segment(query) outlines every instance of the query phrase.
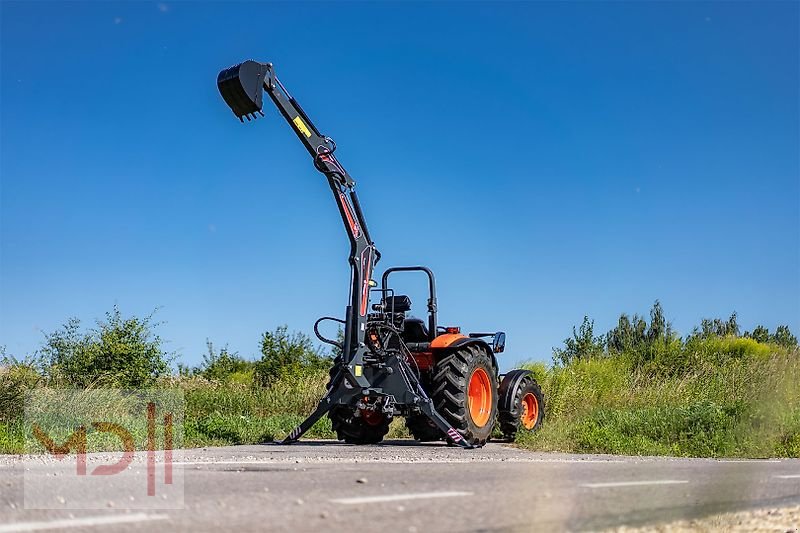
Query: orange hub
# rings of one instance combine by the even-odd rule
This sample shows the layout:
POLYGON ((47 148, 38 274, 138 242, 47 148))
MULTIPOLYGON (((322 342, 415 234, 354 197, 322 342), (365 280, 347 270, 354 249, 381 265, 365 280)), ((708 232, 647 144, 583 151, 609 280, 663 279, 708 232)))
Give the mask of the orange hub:
POLYGON ((469 380, 468 391, 468 406, 470 415, 474 423, 478 427, 484 427, 489 421, 492 408, 492 395, 493 393, 491 381, 487 372, 482 368, 476 368, 469 380))
POLYGON ((522 399, 521 404, 522 412, 520 420, 523 427, 527 429, 533 429, 538 418, 538 413, 539 409, 537 397, 532 393, 527 393, 522 399))
POLYGON ((384 413, 375 409, 361 409, 360 412, 361 416, 365 423, 371 426, 377 426, 384 422, 384 413))

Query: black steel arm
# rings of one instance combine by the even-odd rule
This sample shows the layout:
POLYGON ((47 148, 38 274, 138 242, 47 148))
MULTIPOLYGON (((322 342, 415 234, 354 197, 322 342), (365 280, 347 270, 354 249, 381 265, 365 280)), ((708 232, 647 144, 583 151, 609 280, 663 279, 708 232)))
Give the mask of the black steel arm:
POLYGON ((334 155, 337 146, 332 139, 321 134, 299 104, 289 93, 277 77, 272 64, 248 61, 222 71, 218 77, 218 88, 226 102, 240 120, 255 118, 256 113, 262 114, 262 90, 267 93, 312 157, 315 168, 325 175, 333 194, 350 241, 351 288, 349 304, 346 309, 343 360, 349 371, 348 380, 361 387, 368 387, 369 383, 362 375, 363 356, 367 351, 364 341, 369 302, 371 276, 380 256, 370 236, 355 190, 355 182, 334 155))

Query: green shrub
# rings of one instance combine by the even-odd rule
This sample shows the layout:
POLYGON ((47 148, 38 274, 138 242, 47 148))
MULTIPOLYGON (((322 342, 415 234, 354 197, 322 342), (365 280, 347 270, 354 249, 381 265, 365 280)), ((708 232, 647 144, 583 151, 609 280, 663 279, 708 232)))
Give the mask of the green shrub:
POLYGON ((289 334, 286 326, 280 326, 273 332, 266 332, 262 335, 261 344, 261 359, 255 363, 254 372, 254 379, 256 384, 266 387, 271 383, 282 378, 300 378, 328 370, 332 363, 331 358, 322 354, 320 350, 314 345, 309 337, 301 333, 296 332, 289 334))
POLYGON ((603 356, 605 348, 605 340, 603 336, 594 336, 594 322, 585 315, 581 326, 576 329, 573 325, 573 336, 564 340, 564 348, 553 348, 553 360, 558 364, 564 366, 576 361, 584 361, 603 356))
POLYGON ((38 385, 42 378, 32 362, 26 362, 3 356, 0 360, 0 422, 7 421, 13 421, 22 416, 23 412, 25 393, 38 385))
POLYGON ((707 337, 691 337, 687 340, 684 350, 685 368, 695 367, 703 362, 714 364, 722 364, 730 360, 748 358, 767 358, 774 349, 768 345, 762 344, 751 338, 727 336, 726 337, 711 336, 707 337))
POLYGON ((230 352, 227 346, 223 346, 218 352, 214 347, 211 341, 206 339, 207 351, 200 366, 193 369, 188 373, 191 375, 199 375, 208 380, 225 381, 229 380, 239 383, 252 383, 254 372, 255 363, 247 360, 235 353, 230 352))
POLYGON ((770 338, 770 342, 783 347, 790 348, 798 347, 798 340, 790 331, 787 325, 782 325, 777 327, 775 333, 770 338))
POLYGON ((544 362, 538 361, 531 361, 522 363, 518 367, 531 371, 535 379, 540 385, 544 383, 547 379, 549 370, 547 366, 544 362))
POLYGON ((715 337, 728 337, 726 336, 738 337, 740 333, 740 326, 739 328, 737 313, 733 312, 727 320, 723 320, 719 318, 711 319, 706 318, 702 319, 699 327, 695 327, 692 332, 691 337, 698 337, 702 338, 715 337))
POLYGON ((141 388, 151 386, 157 378, 168 373, 170 355, 162 349, 162 339, 152 331, 156 325, 152 320, 152 315, 142 318, 134 317, 124 318, 116 305, 111 312, 106 313, 106 321, 97 321, 97 327, 84 332, 80 332, 80 321, 76 318, 69 319, 60 329, 46 335, 46 341, 41 351, 43 370, 52 385, 82 388, 97 386, 107 386, 125 388, 141 388))

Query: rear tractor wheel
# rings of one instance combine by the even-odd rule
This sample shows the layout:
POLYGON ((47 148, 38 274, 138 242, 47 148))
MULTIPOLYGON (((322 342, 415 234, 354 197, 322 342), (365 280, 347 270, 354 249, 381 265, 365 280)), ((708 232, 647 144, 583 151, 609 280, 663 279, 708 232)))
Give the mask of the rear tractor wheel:
POLYGON ((539 385, 530 371, 518 369, 506 374, 499 388, 500 399, 499 416, 499 423, 501 431, 506 439, 511 440, 515 439, 519 432, 533 432, 541 426, 544 416, 544 396, 539 385))
POLYGON ((363 409, 342 405, 332 407, 328 414, 338 439, 350 444, 375 444, 381 442, 389 430, 389 426, 392 418, 384 413, 373 410, 363 409))
POLYGON ((468 442, 474 445, 483 445, 490 437, 497 412, 498 395, 496 371, 489 353, 480 346, 473 345, 460 348, 442 357, 435 365, 433 376, 432 398, 436 409, 464 438, 468 442))
MULTIPOLYGON (((373 444, 381 442, 388 432, 392 417, 382 411, 367 409, 360 409, 354 406, 342 405, 336 405, 327 413, 332 424, 332 428, 336 433, 338 439, 350 444, 373 444)), ((337 368, 335 363, 329 371, 331 380, 337 368)), ((330 380, 327 386, 328 390, 331 385, 330 380)))

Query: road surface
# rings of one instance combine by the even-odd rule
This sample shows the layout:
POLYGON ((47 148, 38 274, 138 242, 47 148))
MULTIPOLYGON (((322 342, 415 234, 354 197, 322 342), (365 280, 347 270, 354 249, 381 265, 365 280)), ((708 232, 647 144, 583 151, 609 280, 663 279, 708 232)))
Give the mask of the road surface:
MULTIPOLYGON (((764 461, 652 458, 534 453, 495 443, 478 450, 464 450, 443 445, 396 441, 373 446, 352 446, 326 441, 307 441, 289 446, 275 444, 176 451, 172 461, 173 486, 150 498, 143 497, 147 478, 145 457, 137 454, 124 476, 91 476, 95 464, 113 463, 120 455, 90 454, 88 476, 76 477, 74 456, 62 460, 0 456, 0 532, 49 530, 124 531, 400 531, 582 531, 651 524, 754 508, 800 504, 800 460, 768 460, 764 461), (27 509, 32 504, 50 509, 27 509)), ((157 457, 155 481, 162 482, 164 456, 157 457)))

